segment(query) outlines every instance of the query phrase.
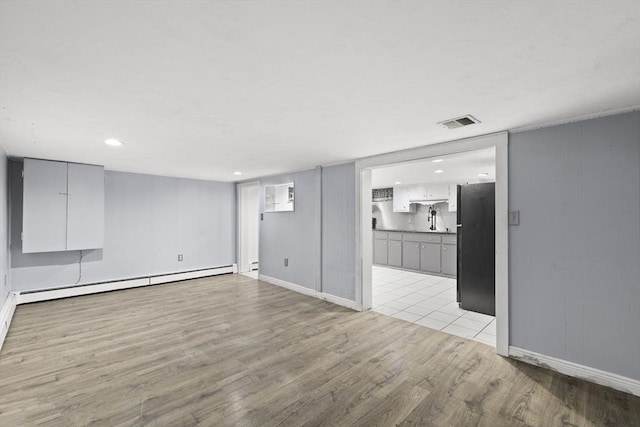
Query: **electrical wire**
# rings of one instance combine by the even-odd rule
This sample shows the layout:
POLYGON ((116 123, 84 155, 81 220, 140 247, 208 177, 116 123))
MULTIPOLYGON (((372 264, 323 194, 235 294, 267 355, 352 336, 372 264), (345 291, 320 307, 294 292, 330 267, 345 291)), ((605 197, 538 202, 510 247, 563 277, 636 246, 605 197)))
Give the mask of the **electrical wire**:
POLYGON ((75 284, 79 284, 82 278, 82 265, 83 257, 84 255, 82 249, 80 252, 80 257, 78 265, 79 265, 79 275, 77 280, 75 284))

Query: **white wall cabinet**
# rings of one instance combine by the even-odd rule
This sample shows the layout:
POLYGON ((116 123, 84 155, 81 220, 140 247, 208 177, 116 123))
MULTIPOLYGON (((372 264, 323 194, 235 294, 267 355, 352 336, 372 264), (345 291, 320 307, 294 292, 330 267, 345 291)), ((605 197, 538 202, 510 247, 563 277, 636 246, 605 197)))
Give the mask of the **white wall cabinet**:
POLYGON ((393 187, 393 212, 415 212, 415 206, 409 202, 409 188, 405 186, 398 187, 393 187))
POLYGON ((426 200, 427 196, 427 186, 425 185, 413 185, 408 187, 409 197, 409 201, 416 200, 426 200))
POLYGON ((450 212, 454 212, 457 211, 457 184, 450 184, 449 187, 448 208, 450 212))
POLYGON ((101 166, 33 159, 25 159, 23 173, 23 222, 22 253, 47 252, 101 248, 104 244, 104 168, 101 166))
POLYGON ((449 200, 449 184, 435 184, 433 185, 428 185, 427 190, 427 200, 449 200))

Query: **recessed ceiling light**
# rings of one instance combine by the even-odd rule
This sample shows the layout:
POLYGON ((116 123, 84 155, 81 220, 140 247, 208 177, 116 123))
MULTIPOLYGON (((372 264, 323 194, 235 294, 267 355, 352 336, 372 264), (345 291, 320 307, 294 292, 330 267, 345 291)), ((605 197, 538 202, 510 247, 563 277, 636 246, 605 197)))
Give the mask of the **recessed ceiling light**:
POLYGON ((490 175, 487 173, 480 173, 479 172, 478 177, 487 177, 490 175))
POLYGON ((109 145, 110 146, 120 146, 124 145, 120 141, 116 139, 111 138, 105 140, 105 144, 109 145))
POLYGON ((397 182, 393 183, 397 185, 402 184, 400 181, 396 181, 397 182))
POLYGON ((234 171, 233 174, 236 175, 242 175, 242 172, 238 171, 234 171))
POLYGON ((436 159, 431 161, 434 163, 438 163, 443 161, 443 159, 436 159))
POLYGON ((443 170, 438 169, 440 170, 435 170, 434 173, 442 173, 445 171, 443 170))

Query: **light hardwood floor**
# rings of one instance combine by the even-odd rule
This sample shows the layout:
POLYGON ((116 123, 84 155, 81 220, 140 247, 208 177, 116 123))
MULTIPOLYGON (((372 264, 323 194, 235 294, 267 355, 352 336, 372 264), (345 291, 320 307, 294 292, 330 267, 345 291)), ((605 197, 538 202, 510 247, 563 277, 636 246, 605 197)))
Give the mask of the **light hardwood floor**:
POLYGON ((189 426, 353 425, 498 426, 640 426, 640 398, 497 356, 488 346, 372 312, 359 313, 237 274, 217 277, 19 306, 0 356, 0 424, 4 427, 22 425, 189 426))

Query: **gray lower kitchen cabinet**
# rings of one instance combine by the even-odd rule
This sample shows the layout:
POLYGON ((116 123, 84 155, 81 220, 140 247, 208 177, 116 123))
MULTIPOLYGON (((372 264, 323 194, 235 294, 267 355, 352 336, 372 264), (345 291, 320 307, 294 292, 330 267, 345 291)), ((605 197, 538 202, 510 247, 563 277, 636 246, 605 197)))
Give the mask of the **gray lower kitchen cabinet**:
POLYGON ((388 261, 387 239, 374 239, 374 264, 387 265, 388 261))
POLYGON ((432 274, 455 277, 457 273, 456 262, 457 257, 456 250, 457 236, 431 233, 380 231, 375 230, 373 234, 373 264, 384 265, 403 268, 409 270, 417 270, 432 274))
POLYGON ((398 240, 388 240, 388 265, 398 267, 402 267, 402 241, 398 240))
POLYGON ((408 241, 403 242, 402 265, 403 268, 418 270, 420 269, 420 243, 416 242, 408 241))
POLYGON ((442 256, 441 260, 442 268, 442 274, 454 276, 457 274, 456 261, 457 260, 456 245, 446 244, 442 244, 442 256))
POLYGON ((420 269, 425 272, 440 273, 441 271, 441 243, 420 243, 420 269))

